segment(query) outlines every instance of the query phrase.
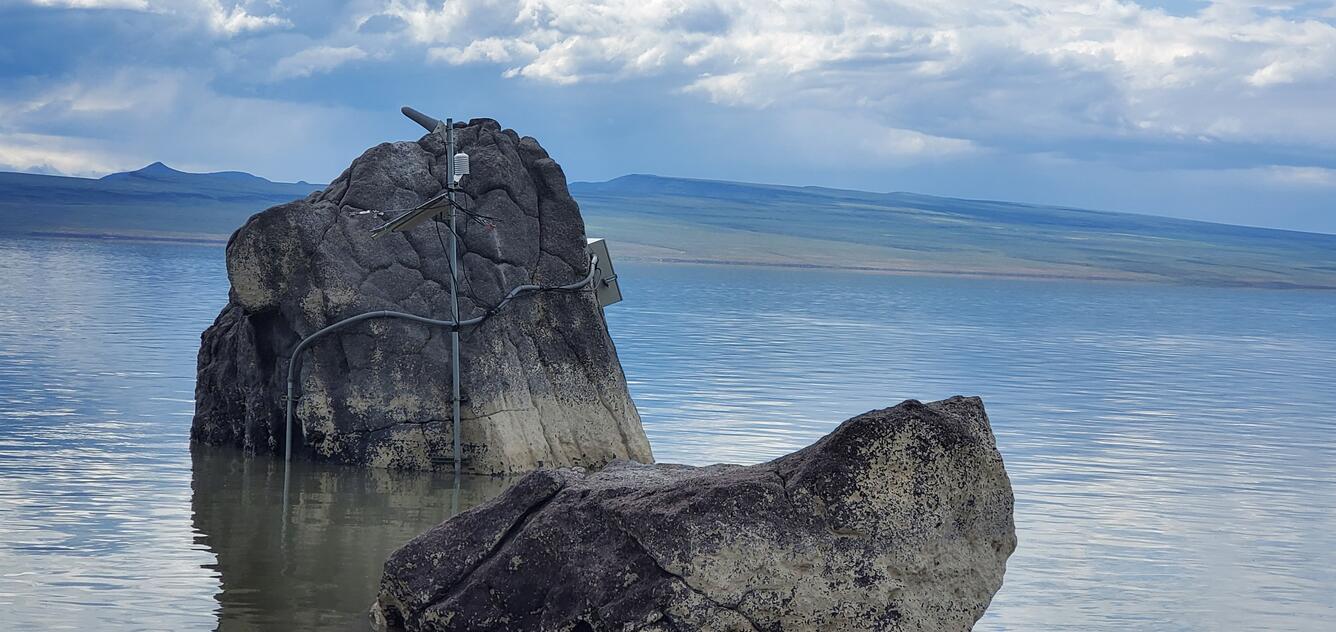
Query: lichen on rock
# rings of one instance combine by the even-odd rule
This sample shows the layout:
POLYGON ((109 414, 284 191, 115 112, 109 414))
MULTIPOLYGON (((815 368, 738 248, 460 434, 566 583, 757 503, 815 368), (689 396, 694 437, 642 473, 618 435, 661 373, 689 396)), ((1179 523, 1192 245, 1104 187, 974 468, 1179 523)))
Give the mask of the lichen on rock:
POLYGON ((1007 559, 1016 546, 1012 490, 980 399, 958 397, 926 404, 912 400, 850 419, 812 446, 764 464, 696 467, 618 462, 596 473, 565 469, 532 472, 494 500, 439 525, 405 545, 388 559, 372 618, 379 629, 436 632, 471 630, 621 632, 754 631, 787 632, 902 630, 958 631, 971 629, 1001 585, 1007 559))
MULTIPOLYGON (((201 339, 192 440, 199 444, 235 445, 254 452, 281 452, 283 445, 283 402, 289 353, 303 337, 344 318, 369 311, 396 310, 438 319, 449 319, 447 229, 429 221, 410 231, 373 239, 370 230, 385 221, 384 210, 410 208, 444 191, 447 151, 438 135, 430 134, 415 142, 384 143, 368 150, 322 192, 257 214, 232 236, 226 251, 230 301, 201 339)), ((652 462, 651 452, 596 300, 590 293, 538 293, 518 299, 461 338, 463 470, 474 473, 511 474, 543 466, 599 467, 617 458, 652 462)), ((382 467, 423 469, 452 466, 449 334, 446 330, 400 320, 371 320, 348 327, 316 343, 301 357, 293 454, 324 460, 382 467)), ((562 285, 583 278, 588 269, 583 222, 560 167, 535 140, 503 128, 488 118, 457 125, 458 149, 471 154, 471 174, 464 179, 460 203, 488 221, 460 221, 461 319, 481 315, 518 284, 562 285)))

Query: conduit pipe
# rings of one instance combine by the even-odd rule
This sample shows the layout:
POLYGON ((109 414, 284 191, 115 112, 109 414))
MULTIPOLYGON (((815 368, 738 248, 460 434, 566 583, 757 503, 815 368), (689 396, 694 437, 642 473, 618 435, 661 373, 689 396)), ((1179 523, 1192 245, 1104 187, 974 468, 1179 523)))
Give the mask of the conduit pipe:
MULTIPOLYGON (((590 255, 589 273, 581 281, 561 286, 543 286, 532 284, 521 285, 514 288, 496 305, 480 316, 460 321, 434 319, 398 311, 382 310, 355 315, 320 329, 300 341, 290 355, 287 379, 287 394, 285 400, 285 462, 291 459, 294 394, 299 355, 314 342, 325 335, 350 325, 367 320, 381 318, 399 318, 430 325, 447 327, 456 332, 462 328, 477 325, 496 313, 513 299, 522 294, 540 291, 574 291, 590 285, 596 272, 597 257, 590 255)), ((457 471, 461 462, 460 446, 456 443, 454 447, 454 458, 457 471)), ((452 371, 457 372, 458 366, 451 366, 452 371)))

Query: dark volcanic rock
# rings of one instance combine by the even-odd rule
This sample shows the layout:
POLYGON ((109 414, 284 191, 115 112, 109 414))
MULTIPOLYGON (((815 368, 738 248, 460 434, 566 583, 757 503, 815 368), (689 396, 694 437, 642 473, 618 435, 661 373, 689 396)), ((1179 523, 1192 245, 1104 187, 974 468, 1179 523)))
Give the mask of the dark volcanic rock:
POLYGON ((574 470, 540 470, 527 476, 495 500, 437 526, 404 546, 389 558, 372 616, 378 627, 419 631, 658 631, 968 630, 983 613, 1002 582, 1006 560, 1015 547, 1012 490, 980 399, 959 397, 929 404, 912 401, 852 418, 811 447, 762 465, 695 467, 618 462, 593 475, 574 470))
MULTIPOLYGON (((289 353, 304 336, 347 317, 374 310, 396 310, 438 319, 449 319, 447 230, 429 221, 408 232, 372 239, 369 231, 386 220, 375 211, 409 208, 443 191, 447 151, 438 136, 428 134, 416 142, 385 143, 369 149, 323 192, 254 215, 229 241, 226 258, 231 287, 229 304, 201 338, 192 440, 205 444, 233 444, 254 452, 279 452, 283 446, 283 402, 289 353)), ((493 474, 525 471, 541 466, 601 466, 614 459, 653 460, 596 299, 589 293, 545 293, 520 297, 483 324, 462 334, 462 431, 466 472, 493 474)), ((449 331, 402 320, 377 319, 357 324, 321 339, 301 359, 293 453, 325 460, 389 467, 422 468, 451 465, 449 331)), ((562 285, 583 278, 589 269, 583 223, 562 171, 537 142, 484 118, 457 127, 458 150, 471 154, 471 174, 464 179, 461 204, 490 219, 491 227, 460 219, 461 319, 480 315, 518 284, 562 285)))

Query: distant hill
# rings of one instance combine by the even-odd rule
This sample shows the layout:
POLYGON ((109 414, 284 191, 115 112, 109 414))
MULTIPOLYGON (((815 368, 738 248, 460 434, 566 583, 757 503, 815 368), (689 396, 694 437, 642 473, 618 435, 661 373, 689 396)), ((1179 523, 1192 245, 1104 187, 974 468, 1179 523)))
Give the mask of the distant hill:
MULTIPOLYGON (((609 238, 617 258, 672 262, 837 268, 896 273, 1150 281, 1225 286, 1336 288, 1336 235, 1252 228, 1134 214, 918 195, 629 175, 605 182, 574 182, 569 186, 582 208, 589 234, 609 238)), ((274 182, 238 171, 192 175, 155 163, 140 170, 91 179, 0 172, 0 234, 10 233, 223 241, 254 212, 304 196, 325 185, 274 182)))
POLYGON ((113 174, 97 179, 0 172, 0 233, 62 233, 84 235, 190 238, 213 240, 225 239, 253 213, 309 194, 324 187, 318 184, 273 182, 244 172, 186 173, 157 162, 135 171, 113 174))
POLYGON ((570 184, 592 233, 614 241, 614 253, 670 261, 829 267, 905 273, 1156 281, 1210 285, 1336 288, 1336 235, 1252 228, 1143 215, 898 193, 884 193, 631 175, 604 182, 570 184))

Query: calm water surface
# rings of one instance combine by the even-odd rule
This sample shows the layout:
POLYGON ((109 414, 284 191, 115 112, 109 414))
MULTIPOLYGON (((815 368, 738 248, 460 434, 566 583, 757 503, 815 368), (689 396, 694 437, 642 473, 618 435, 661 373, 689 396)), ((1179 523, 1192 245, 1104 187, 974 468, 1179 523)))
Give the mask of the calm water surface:
MULTIPOLYGON (((1336 610, 1336 293, 1203 289, 1136 285, 909 278, 836 273, 623 264, 619 266, 627 301, 608 310, 610 325, 658 459, 690 463, 763 461, 808 444, 848 416, 911 398, 931 400, 959 393, 984 396, 1016 493, 1020 546, 980 630, 1328 630, 1336 610)), ((284 506, 281 466, 223 451, 191 455, 188 443, 197 337, 223 304, 227 288, 220 247, 58 240, 0 241, 0 628, 20 630, 366 629, 365 615, 387 552, 432 524, 499 492, 503 481, 298 465, 284 506)))

